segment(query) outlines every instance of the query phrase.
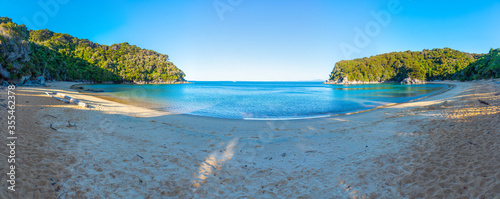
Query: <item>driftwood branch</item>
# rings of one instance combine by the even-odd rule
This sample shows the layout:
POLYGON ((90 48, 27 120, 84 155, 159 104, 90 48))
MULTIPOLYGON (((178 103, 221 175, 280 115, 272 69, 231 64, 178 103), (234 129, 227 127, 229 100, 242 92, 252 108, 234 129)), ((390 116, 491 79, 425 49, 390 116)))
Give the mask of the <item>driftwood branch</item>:
POLYGON ((60 195, 59 195, 58 199, 59 199, 66 193, 68 192, 63 190, 63 193, 60 195))
POLYGON ((56 129, 51 125, 53 124, 50 124, 50 128, 56 131, 58 130, 56 129))
POLYGON ((72 120, 68 120, 68 124, 67 127, 76 127, 76 123, 72 124, 71 123, 70 121, 72 120))
POLYGON ((482 100, 478 99, 479 102, 486 105, 490 105, 490 104, 482 100))
POLYGON ((78 105, 84 107, 88 107, 88 105, 87 104, 76 99, 68 96, 62 93, 58 93, 54 92, 55 95, 51 95, 50 93, 46 92, 46 94, 53 98, 57 99, 66 103, 70 103, 70 102, 78 105), (60 97, 55 97, 58 96, 60 97))
POLYGON ((46 93, 47 95, 51 97, 60 101, 62 101, 66 103, 69 103, 69 101, 63 98, 60 98, 50 94, 47 92, 46 93))

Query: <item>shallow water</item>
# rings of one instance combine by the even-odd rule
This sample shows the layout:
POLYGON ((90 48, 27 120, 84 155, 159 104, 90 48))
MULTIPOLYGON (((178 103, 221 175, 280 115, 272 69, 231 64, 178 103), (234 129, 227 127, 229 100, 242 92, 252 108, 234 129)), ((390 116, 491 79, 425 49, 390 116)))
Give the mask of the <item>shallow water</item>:
POLYGON ((412 85, 390 84, 344 85, 327 85, 320 82, 207 82, 197 81, 192 84, 158 85, 134 85, 104 84, 82 85, 86 89, 103 89, 104 93, 93 93, 97 95, 114 98, 118 100, 149 108, 165 111, 195 115, 221 118, 242 119, 262 119, 266 118, 273 119, 315 117, 366 110, 391 103, 402 103, 428 95, 447 87, 447 85, 437 84, 412 85))

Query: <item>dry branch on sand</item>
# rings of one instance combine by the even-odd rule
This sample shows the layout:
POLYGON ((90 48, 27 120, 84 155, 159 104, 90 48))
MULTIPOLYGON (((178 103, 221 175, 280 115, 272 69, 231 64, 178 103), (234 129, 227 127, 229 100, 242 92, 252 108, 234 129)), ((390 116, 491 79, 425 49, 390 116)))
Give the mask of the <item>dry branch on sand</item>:
POLYGON ((62 93, 58 93, 54 92, 52 93, 56 95, 51 95, 50 93, 46 92, 47 95, 60 101, 62 101, 66 103, 70 103, 70 102, 78 105, 83 107, 87 107, 89 106, 85 103, 81 102, 77 99, 70 97, 62 93), (60 96, 60 97, 56 97, 56 96, 60 96), (61 96, 63 98, 60 98, 61 96))
POLYGON ((490 104, 482 100, 478 99, 479 102, 486 105, 490 105, 490 104))

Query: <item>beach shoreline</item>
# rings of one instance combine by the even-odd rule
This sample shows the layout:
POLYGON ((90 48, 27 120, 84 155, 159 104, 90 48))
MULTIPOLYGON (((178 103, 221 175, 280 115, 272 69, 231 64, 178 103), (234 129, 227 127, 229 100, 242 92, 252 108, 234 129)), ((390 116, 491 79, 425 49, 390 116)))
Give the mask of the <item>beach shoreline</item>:
MULTIPOLYGON (((464 190, 452 189, 457 183, 442 175, 463 177, 461 169, 468 168, 470 164, 458 165, 455 172, 447 170, 437 170, 445 163, 433 161, 432 151, 426 151, 421 147, 436 148, 435 144, 445 138, 454 143, 443 126, 436 126, 436 123, 458 126, 463 125, 454 121, 464 119, 479 123, 481 128, 474 123, 468 124, 473 129, 491 129, 489 134, 476 135, 475 139, 484 138, 489 147, 475 147, 475 154, 498 146, 498 124, 494 123, 500 112, 498 98, 494 94, 500 92, 498 85, 489 80, 473 82, 443 81, 457 86, 451 90, 416 101, 396 105, 362 113, 322 118, 285 121, 232 120, 170 113, 123 104, 80 93, 71 89, 71 82, 48 83, 49 87, 18 87, 18 114, 21 141, 19 147, 20 167, 18 180, 20 191, 14 195, 38 198, 79 197, 106 198, 111 197, 181 197, 185 198, 216 197, 260 197, 264 198, 289 197, 315 198, 322 197, 420 197, 459 196, 462 192, 474 197, 492 196, 498 192, 500 185, 498 167, 498 152, 492 150, 488 156, 474 162, 477 174, 488 175, 488 179, 473 179, 469 176, 464 190), (46 91, 61 92, 91 105, 87 108, 60 102, 45 95, 46 91), (487 100, 491 105, 483 107, 477 102, 477 98, 487 100), (472 110, 457 117, 457 111, 465 108, 472 110), (471 182, 482 184, 482 189, 470 187, 471 182), (484 117, 476 122, 474 117, 484 117)), ((474 145, 457 139, 458 144, 464 142, 467 147, 483 145, 482 141, 473 140, 474 145)), ((1 198, 16 198, 5 190, 0 193, 1 198)), ((461 149, 450 148, 449 154, 461 153, 461 149)), ((445 157, 446 161, 457 162, 453 157, 445 157)), ((7 121, 2 115, 1 124, 7 121)), ((0 180, 6 180, 5 174, 0 180)))
MULTIPOLYGON (((456 85, 444 82, 430 82, 426 84, 438 84, 447 85, 447 88, 443 88, 430 94, 426 94, 418 98, 403 102, 389 103, 375 107, 347 112, 312 115, 299 116, 289 117, 276 117, 254 118, 251 117, 247 118, 226 118, 198 115, 186 113, 175 113, 163 110, 159 110, 155 109, 155 105, 147 103, 147 99, 145 99, 139 103, 140 102, 134 102, 122 98, 114 97, 107 95, 103 95, 104 92, 100 89, 99 92, 92 92, 92 89, 88 89, 84 90, 83 86, 88 84, 82 84, 78 83, 70 85, 70 88, 81 93, 81 94, 88 95, 96 97, 114 102, 132 106, 137 107, 141 107, 157 111, 166 112, 170 114, 182 114, 194 116, 225 119, 234 120, 246 120, 269 121, 276 121, 283 120, 281 121, 292 120, 304 120, 320 118, 324 118, 342 116, 350 115, 355 114, 362 113, 389 107, 401 104, 422 100, 426 98, 441 94, 450 90, 454 88, 456 85)), ((144 95, 143 98, 147 98, 144 95)))

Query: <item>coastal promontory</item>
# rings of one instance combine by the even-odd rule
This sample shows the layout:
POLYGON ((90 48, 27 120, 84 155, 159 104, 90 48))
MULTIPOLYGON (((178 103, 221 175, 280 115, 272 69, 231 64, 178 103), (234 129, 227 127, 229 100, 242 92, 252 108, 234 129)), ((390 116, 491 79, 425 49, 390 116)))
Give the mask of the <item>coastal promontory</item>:
POLYGON ((482 54, 468 53, 448 48, 438 49, 418 51, 393 52, 364 58, 350 60, 345 60, 337 62, 329 78, 325 83, 330 84, 355 84, 378 83, 394 83, 417 84, 435 80, 471 80, 491 78, 500 78, 500 57, 499 53, 500 49, 491 49, 487 54, 482 54))
POLYGON ((126 42, 112 45, 104 45, 93 42, 87 39, 76 38, 68 34, 56 33, 47 29, 37 30, 28 30, 26 26, 17 24, 7 17, 0 17, 0 81, 28 85, 32 82, 40 82, 40 79, 48 80, 69 81, 109 82, 122 83, 180 83, 184 82, 185 73, 169 61, 169 56, 150 50, 141 48, 126 42))

